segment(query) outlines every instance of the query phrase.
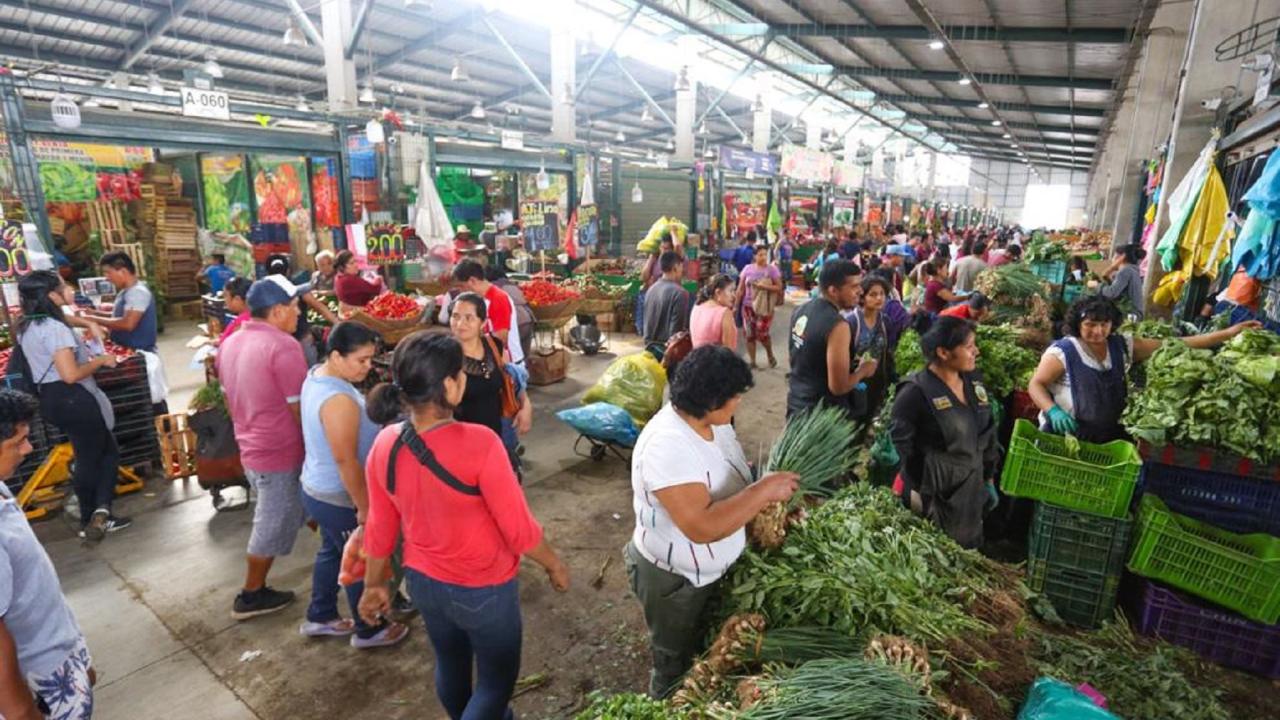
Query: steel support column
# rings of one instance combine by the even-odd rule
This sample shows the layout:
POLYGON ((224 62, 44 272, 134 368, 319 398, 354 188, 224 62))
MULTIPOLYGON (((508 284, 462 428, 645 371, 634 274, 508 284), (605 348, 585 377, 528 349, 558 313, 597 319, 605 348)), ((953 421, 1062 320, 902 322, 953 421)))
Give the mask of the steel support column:
POLYGON ((51 249, 53 245, 44 196, 35 157, 28 143, 26 124, 23 117, 23 103, 16 86, 12 72, 7 69, 0 71, 0 109, 3 113, 9 154, 12 163, 16 189, 24 205, 28 220, 35 225, 40 238, 51 249))

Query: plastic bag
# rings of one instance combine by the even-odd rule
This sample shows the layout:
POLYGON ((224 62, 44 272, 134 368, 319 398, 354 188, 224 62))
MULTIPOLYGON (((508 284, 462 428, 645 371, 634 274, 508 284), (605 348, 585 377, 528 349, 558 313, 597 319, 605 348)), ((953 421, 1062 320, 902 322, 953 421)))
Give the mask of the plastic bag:
POLYGON ((599 380, 583 395, 582 403, 587 404, 602 402, 609 403, 620 407, 628 412, 638 427, 642 427, 661 407, 667 379, 665 370, 653 356, 646 352, 620 357, 610 364, 599 380))
POLYGON ((1121 720, 1118 716, 1097 705, 1090 697, 1061 681, 1048 677, 1040 677, 1032 685, 1025 702, 1016 720, 1121 720))
POLYGON ((657 252, 660 246, 661 238, 665 232, 670 232, 675 246, 683 246, 687 235, 687 226, 677 219, 661 216, 653 223, 644 237, 637 245, 637 251, 646 254, 657 252))
POLYGON ((639 430, 630 414, 621 407, 605 402, 597 402, 577 408, 570 408, 557 412, 556 416, 582 434, 598 440, 609 441, 627 447, 633 447, 639 435, 639 430))

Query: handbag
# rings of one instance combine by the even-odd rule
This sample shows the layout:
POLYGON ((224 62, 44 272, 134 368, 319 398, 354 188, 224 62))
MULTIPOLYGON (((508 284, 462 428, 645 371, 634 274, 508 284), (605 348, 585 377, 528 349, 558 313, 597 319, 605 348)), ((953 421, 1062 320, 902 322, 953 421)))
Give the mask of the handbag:
POLYGON ((661 360, 661 364, 664 369, 670 370, 692 351, 692 342, 691 335, 686 331, 678 331, 670 337, 665 347, 661 360))
POLYGON ((502 354, 498 349, 495 341, 491 336, 485 335, 484 340, 492 355, 496 371, 502 379, 502 387, 500 391, 501 403, 501 415, 505 418, 512 418, 517 415, 521 407, 512 378, 507 374, 503 365, 502 354))

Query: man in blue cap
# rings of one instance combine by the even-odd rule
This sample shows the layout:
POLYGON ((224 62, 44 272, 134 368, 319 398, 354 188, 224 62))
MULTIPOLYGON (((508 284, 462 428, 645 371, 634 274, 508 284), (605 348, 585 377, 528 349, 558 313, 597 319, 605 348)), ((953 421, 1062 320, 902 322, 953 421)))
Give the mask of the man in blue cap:
POLYGON ((252 284, 245 298, 251 318, 222 344, 217 355, 218 375, 224 390, 246 476, 258 496, 247 553, 247 573, 243 588, 235 600, 231 617, 242 620, 277 611, 294 601, 294 592, 274 590, 265 584, 274 557, 289 554, 305 518, 300 496, 300 476, 304 457, 299 402, 307 368, 301 345, 293 338, 300 312, 297 299, 304 290, 280 275, 270 275, 252 284))

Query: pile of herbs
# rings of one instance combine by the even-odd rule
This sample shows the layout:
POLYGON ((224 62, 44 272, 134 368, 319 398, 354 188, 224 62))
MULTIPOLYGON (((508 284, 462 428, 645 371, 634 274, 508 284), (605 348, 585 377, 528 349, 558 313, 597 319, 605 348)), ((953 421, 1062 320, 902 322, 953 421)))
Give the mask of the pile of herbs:
POLYGON ((1131 398, 1122 419, 1129 434, 1158 446, 1170 444, 1186 447, 1207 446, 1262 462, 1280 461, 1280 336, 1261 330, 1247 330, 1230 341, 1218 352, 1190 348, 1178 341, 1167 341, 1146 363, 1146 387, 1131 398))
POLYGON ((1049 286, 1023 263, 1010 263, 982 271, 975 280, 974 289, 991 299, 994 307, 992 315, 996 322, 1011 322, 1019 326, 1045 328, 1049 327, 1050 295, 1049 286))
POLYGON ((748 550, 733 567, 726 585, 725 613, 757 612, 766 616, 769 628, 824 626, 839 634, 864 640, 877 633, 893 633, 928 641, 990 630, 990 626, 967 610, 977 595, 989 593, 1004 580, 994 564, 977 553, 962 549, 927 520, 911 514, 887 489, 858 484, 844 488, 788 533, 785 545, 776 550, 748 550))
POLYGON ((790 419, 781 435, 771 448, 764 474, 782 471, 796 472, 800 477, 800 491, 793 497, 792 506, 808 495, 826 495, 830 483, 843 477, 852 470, 857 461, 858 447, 857 443, 858 427, 841 408, 821 404, 790 419))
POLYGON ((634 693, 622 693, 610 696, 598 691, 592 693, 588 698, 590 704, 575 716, 575 720, 678 720, 687 716, 682 712, 678 711, 666 702, 652 699, 646 695, 634 693))
POLYGON ((1043 236, 1034 236, 1025 245, 1023 258, 1025 262, 1033 264, 1047 263, 1058 261, 1065 261, 1069 259, 1069 253, 1065 244, 1050 240, 1043 236))
POLYGON ((760 679, 758 686, 763 699, 739 716, 744 720, 784 720, 790 718, 839 718, 845 720, 907 720, 939 717, 936 703, 921 692, 920 688, 901 674, 883 665, 858 658, 832 658, 810 661, 793 668, 779 670, 777 674, 760 679))
MULTIPOLYGON (((977 344, 980 352, 977 362, 977 368, 982 374, 985 385, 995 398, 1004 398, 1017 389, 1025 389, 1039 362, 1038 354, 1020 344, 1021 331, 1009 325, 978 325, 977 344)), ((896 357, 896 368, 899 375, 904 377, 923 368, 925 364, 919 345, 919 337, 914 330, 908 330, 900 337, 900 351, 896 357)))
POLYGON ((224 394, 219 381, 216 379, 212 379, 199 388, 190 401, 189 407, 192 411, 215 410, 224 415, 229 415, 224 394))
POLYGON ((1194 661, 1188 652, 1164 643, 1145 643, 1140 647, 1126 622, 1106 623, 1102 629, 1092 633, 1068 636, 1038 634, 1033 654, 1038 671, 1072 684, 1087 682, 1107 698, 1111 711, 1128 720, 1227 720, 1231 715, 1220 701, 1218 691, 1192 685, 1182 670, 1194 661))

